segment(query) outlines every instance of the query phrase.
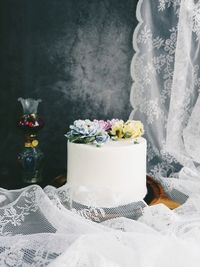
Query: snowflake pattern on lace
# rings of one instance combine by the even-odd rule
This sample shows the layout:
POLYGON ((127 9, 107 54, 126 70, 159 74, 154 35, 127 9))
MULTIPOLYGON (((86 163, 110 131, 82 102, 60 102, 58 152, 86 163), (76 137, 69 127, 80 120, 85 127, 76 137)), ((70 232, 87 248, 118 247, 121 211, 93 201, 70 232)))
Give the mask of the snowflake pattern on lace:
POLYGON ((141 30, 140 34, 137 39, 137 43, 140 44, 140 43, 144 44, 148 44, 150 42, 151 44, 152 38, 152 34, 151 30, 146 26, 148 25, 145 25, 143 30, 141 30))
POLYGON ((177 28, 173 27, 169 30, 170 37, 166 39, 159 36, 153 37, 151 30, 145 25, 144 29, 138 34, 137 39, 138 44, 147 45, 147 50, 149 54, 151 51, 158 50, 158 52, 155 52, 151 60, 149 59, 148 54, 139 55, 135 58, 134 71, 133 77, 135 82, 133 88, 134 93, 133 98, 134 108, 139 110, 146 115, 148 123, 153 123, 154 121, 162 118, 163 121, 166 121, 166 116, 163 112, 163 109, 161 104, 165 104, 166 101, 169 101, 172 83, 174 66, 174 56, 176 47, 177 33, 177 28), (148 91, 153 81, 153 79, 157 79, 159 75, 163 75, 163 87, 161 91, 161 96, 159 101, 158 98, 149 100, 148 91), (145 91, 147 91, 147 95, 146 96, 147 100, 145 102, 144 95, 145 91), (147 56, 148 62, 146 59, 147 56))
POLYGON ((56 258, 61 254, 47 249, 47 242, 45 241, 37 244, 37 248, 27 248, 27 240, 22 240, 18 239, 16 243, 16 244, 9 246, 5 246, 4 248, 0 248, 1 252, 0 253, 0 266, 14 267, 21 267, 19 266, 28 267, 32 266, 36 267, 47 266, 54 259, 56 258))
POLYGON ((20 249, 14 248, 16 249, 8 248, 4 248, 4 251, 0 253, 0 266, 6 266, 10 267, 12 266, 19 267, 21 266, 24 255, 24 254, 20 249))
POLYGON ((176 10, 180 5, 181 0, 159 0, 158 11, 164 11, 166 8, 170 8, 172 5, 176 10))
POLYGON ((80 209, 72 208, 71 211, 85 218, 86 219, 91 220, 95 222, 101 222, 104 217, 105 219, 106 214, 103 208, 91 207, 87 207, 89 208, 84 208, 80 209))
POLYGON ((22 196, 24 199, 24 205, 19 205, 17 201, 16 205, 6 207, 2 209, 0 209, 0 235, 3 236, 7 236, 12 234, 12 233, 6 230, 10 224, 11 225, 14 226, 12 227, 19 226, 24 222, 26 216, 30 214, 32 212, 36 212, 38 208, 37 202, 36 200, 38 187, 35 186, 30 189, 29 189, 22 194, 22 196))
POLYGON ((192 14, 192 27, 193 31, 196 35, 196 41, 199 41, 200 35, 200 2, 198 1, 197 3, 192 6, 193 11, 192 14))

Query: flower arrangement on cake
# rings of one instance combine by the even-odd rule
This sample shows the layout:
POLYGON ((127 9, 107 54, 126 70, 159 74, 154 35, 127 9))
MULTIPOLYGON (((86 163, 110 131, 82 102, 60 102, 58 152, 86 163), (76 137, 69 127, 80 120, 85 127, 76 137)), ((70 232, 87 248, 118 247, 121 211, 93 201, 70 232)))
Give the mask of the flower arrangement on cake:
POLYGON ((144 133, 144 129, 143 125, 141 121, 131 120, 127 120, 125 123, 123 120, 115 119, 105 121, 103 120, 92 120, 87 119, 85 120, 78 120, 74 121, 73 125, 70 125, 70 129, 65 136, 67 137, 69 141, 73 143, 88 144, 95 144, 96 146, 100 146, 106 142, 110 139, 114 141, 122 139, 134 139, 137 144, 137 138, 141 137, 144 133))

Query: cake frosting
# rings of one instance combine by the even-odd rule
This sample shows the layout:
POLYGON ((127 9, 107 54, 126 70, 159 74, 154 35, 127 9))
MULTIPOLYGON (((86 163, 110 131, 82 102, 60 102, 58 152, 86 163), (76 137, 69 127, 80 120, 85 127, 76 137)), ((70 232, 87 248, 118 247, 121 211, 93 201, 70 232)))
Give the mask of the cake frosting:
POLYGON ((72 200, 83 205, 90 206, 110 208, 124 205, 142 200, 145 196, 147 192, 146 183, 146 140, 140 136, 136 142, 132 139, 124 139, 116 141, 111 140, 98 147, 93 144, 85 144, 75 143, 68 141, 67 183, 72 189, 72 200))

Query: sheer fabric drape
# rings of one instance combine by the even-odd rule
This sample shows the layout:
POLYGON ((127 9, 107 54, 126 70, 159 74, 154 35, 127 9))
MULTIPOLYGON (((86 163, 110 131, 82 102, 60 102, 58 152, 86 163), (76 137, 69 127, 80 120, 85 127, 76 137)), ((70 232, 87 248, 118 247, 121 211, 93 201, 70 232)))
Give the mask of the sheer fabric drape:
POLYGON ((199 93, 200 83, 199 63, 200 55, 199 47, 200 27, 200 2, 191 0, 174 1, 168 0, 161 0, 157 1, 139 1, 137 13, 139 24, 134 35, 133 42, 136 53, 132 61, 131 72, 134 81, 131 92, 131 101, 133 108, 131 118, 140 119, 144 122, 149 146, 148 157, 148 169, 150 174, 159 179, 162 177, 177 176, 175 173, 181 170, 180 174, 191 171, 190 176, 198 171, 200 160, 200 125, 199 121, 200 101, 199 93))

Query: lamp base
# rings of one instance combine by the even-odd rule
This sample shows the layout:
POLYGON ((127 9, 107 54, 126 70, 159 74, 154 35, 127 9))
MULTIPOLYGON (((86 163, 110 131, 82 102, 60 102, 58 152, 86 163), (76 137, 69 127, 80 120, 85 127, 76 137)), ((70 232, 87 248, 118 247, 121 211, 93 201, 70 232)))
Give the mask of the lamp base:
POLYGON ((40 149, 39 148, 31 147, 25 147, 21 153, 19 154, 18 159, 22 167, 22 178, 24 183, 27 184, 40 183, 42 180, 42 168, 44 155, 40 149))

